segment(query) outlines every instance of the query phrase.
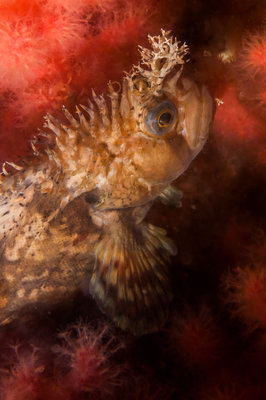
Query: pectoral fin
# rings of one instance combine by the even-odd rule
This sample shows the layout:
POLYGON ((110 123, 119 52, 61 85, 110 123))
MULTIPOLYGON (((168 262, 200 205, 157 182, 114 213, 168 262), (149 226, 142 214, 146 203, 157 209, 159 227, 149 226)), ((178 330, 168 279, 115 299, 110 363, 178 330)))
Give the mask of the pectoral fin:
POLYGON ((165 189, 159 196, 160 201, 165 205, 178 208, 182 207, 182 203, 181 201, 183 196, 183 192, 175 187, 176 186, 169 185, 169 186, 165 188, 165 189))
POLYGON ((129 226, 120 221, 103 232, 101 239, 96 246, 95 251, 96 259, 90 285, 90 291, 103 311, 116 322, 119 327, 135 334, 142 334, 157 330, 163 325, 167 317, 167 309, 172 296, 171 286, 169 280, 169 274, 167 266, 170 256, 176 254, 175 244, 166 236, 165 230, 143 222, 134 226, 129 226))

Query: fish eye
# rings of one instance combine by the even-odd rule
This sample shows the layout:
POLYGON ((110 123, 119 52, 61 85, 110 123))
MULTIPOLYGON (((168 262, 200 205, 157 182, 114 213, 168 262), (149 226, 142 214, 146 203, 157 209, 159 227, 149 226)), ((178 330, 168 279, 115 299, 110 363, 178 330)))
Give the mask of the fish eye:
POLYGON ((168 127, 171 121, 172 117, 172 113, 168 111, 166 111, 162 110, 164 111, 160 113, 157 118, 157 123, 159 127, 160 128, 164 128, 168 127))
POLYGON ((177 117, 177 112, 175 106, 171 102, 165 101, 160 104, 154 108, 149 111, 146 117, 146 126, 149 132, 153 135, 159 136, 164 134, 170 131, 174 125, 176 121, 177 117))

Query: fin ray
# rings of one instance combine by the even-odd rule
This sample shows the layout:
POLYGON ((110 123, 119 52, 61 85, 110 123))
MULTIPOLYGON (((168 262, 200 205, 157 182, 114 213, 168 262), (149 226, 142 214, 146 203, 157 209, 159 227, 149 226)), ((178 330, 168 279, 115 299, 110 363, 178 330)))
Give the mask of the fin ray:
POLYGON ((97 244, 95 250, 95 263, 90 284, 90 291, 101 309, 123 329, 128 330, 135 334, 146 333, 159 329, 165 321, 167 314, 167 307, 172 298, 171 288, 167 265, 171 255, 175 254, 175 246, 167 236, 165 230, 143 222, 133 227, 128 226, 122 221, 119 230, 112 227, 103 232, 101 240, 97 244), (110 232, 111 228, 115 232, 110 232))

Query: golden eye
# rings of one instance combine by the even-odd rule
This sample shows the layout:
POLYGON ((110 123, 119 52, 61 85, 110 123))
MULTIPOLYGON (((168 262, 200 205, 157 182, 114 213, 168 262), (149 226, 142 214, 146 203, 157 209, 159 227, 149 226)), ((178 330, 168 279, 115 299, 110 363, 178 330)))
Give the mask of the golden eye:
POLYGON ((163 128, 163 129, 168 127, 171 122, 171 121, 173 117, 173 113, 171 111, 167 110, 163 110, 158 114, 157 119, 157 123, 159 128, 163 128))
POLYGON ((164 134, 170 131, 173 127, 176 122, 177 116, 177 111, 172 102, 165 101, 149 111, 146 117, 146 126, 149 132, 153 135, 159 136, 164 134))

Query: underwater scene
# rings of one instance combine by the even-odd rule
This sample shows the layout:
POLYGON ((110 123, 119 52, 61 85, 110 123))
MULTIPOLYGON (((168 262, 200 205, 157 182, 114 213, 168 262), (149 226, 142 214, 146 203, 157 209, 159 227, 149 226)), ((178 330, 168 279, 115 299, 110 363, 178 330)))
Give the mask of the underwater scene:
POLYGON ((0 400, 121 400, 266 400, 266 106, 266 3, 262 0, 164 0, 2 0, 0 4, 0 365, 0 400))

